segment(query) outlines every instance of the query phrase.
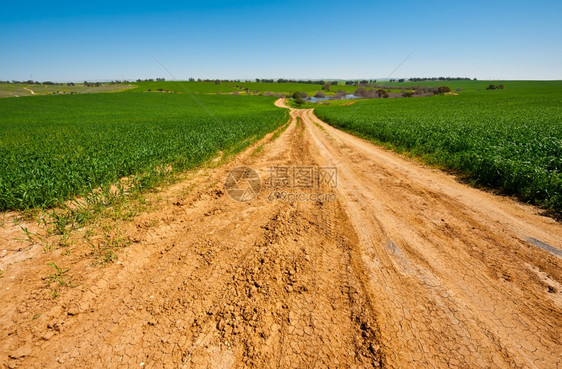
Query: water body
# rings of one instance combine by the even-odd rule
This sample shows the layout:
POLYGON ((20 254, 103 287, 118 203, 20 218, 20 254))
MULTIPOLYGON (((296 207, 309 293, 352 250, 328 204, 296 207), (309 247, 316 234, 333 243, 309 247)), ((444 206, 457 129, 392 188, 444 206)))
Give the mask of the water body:
POLYGON ((345 95, 340 98, 336 98, 336 96, 328 96, 321 98, 313 97, 313 96, 306 99, 306 101, 310 102, 315 103, 328 100, 337 100, 352 99, 356 99, 361 97, 354 94, 348 94, 346 95, 345 95))

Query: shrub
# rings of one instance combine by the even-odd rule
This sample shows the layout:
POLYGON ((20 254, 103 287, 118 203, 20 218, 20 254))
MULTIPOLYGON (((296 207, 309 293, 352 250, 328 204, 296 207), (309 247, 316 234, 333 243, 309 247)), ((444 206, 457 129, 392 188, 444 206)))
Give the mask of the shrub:
POLYGON ((386 90, 382 89, 378 89, 376 92, 376 93, 379 98, 383 97, 381 98, 388 98, 389 96, 386 90))
POLYGON ((318 91, 314 96, 314 97, 319 98, 325 98, 326 96, 326 94, 320 91, 318 91))
POLYGON ((447 86, 441 86, 437 88, 437 90, 433 93, 438 94, 442 94, 446 93, 451 92, 451 88, 447 86))
POLYGON ((297 92, 299 91, 292 93, 292 98, 295 99, 299 98, 304 99, 308 98, 308 94, 305 92, 297 92))
POLYGON ((402 96, 405 97, 413 97, 414 95, 414 91, 403 91, 402 96))

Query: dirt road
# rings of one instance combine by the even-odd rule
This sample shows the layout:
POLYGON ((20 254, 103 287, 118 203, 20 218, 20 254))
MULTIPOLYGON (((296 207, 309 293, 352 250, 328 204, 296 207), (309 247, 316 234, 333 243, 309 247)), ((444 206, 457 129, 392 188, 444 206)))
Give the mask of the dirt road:
MULTIPOLYGON (((311 110, 292 110, 289 128, 269 136, 224 166, 203 169, 157 194, 157 206, 119 226, 120 233, 134 242, 120 251, 118 261, 102 267, 93 264, 88 245, 77 241, 68 249, 43 253, 40 245, 18 246, 16 226, 7 221, 0 233, 0 268, 6 270, 0 279, 0 362, 7 367, 168 367, 172 368, 261 367, 273 368, 364 367, 555 368, 561 366, 562 286, 561 268, 562 226, 532 207, 459 184, 453 177, 404 158, 332 128, 317 119, 311 110), (246 202, 234 201, 223 186, 230 171, 243 165, 254 169, 263 181, 258 197, 246 202), (337 183, 333 177, 321 185, 292 182, 292 188, 283 182, 285 170, 317 174, 321 168, 337 169, 337 183), (42 278, 53 272, 49 261, 69 270, 65 276, 69 282, 53 300, 42 278)), ((90 242, 104 242, 101 235, 90 242)))

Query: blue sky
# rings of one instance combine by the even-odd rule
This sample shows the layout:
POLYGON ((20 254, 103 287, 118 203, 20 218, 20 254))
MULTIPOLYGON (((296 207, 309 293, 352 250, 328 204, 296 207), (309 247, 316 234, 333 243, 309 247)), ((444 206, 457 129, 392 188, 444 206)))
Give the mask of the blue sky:
POLYGON ((0 1, 0 80, 34 80, 73 81, 171 77, 150 55, 154 55, 178 78, 231 78, 242 79, 265 78, 385 78, 410 54, 415 52, 391 77, 463 76, 482 79, 562 79, 562 1, 449 1, 342 1, 125 1, 98 1, 90 3, 75 1, 0 1))

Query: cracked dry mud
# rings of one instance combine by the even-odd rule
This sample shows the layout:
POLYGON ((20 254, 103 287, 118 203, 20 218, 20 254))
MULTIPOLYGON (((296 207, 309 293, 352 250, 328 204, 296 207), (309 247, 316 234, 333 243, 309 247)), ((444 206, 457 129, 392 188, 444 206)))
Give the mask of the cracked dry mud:
POLYGON ((69 256, 59 250, 44 254, 40 245, 21 246, 19 228, 8 223, 0 232, 1 244, 0 267, 6 271, 0 280, 0 364, 9 367, 41 368, 70 367, 224 368, 237 367, 282 368, 362 367, 556 368, 561 365, 561 342, 562 310, 560 257, 527 241, 531 239, 561 250, 562 225, 538 214, 537 209, 460 184, 453 177, 387 151, 358 138, 336 130, 317 119, 311 110, 291 110, 291 124, 275 141, 271 135, 256 145, 221 167, 202 169, 160 192, 160 204, 119 227, 134 242, 118 252, 119 261, 104 267, 93 266, 86 245, 72 244, 69 256), (339 180, 335 189, 336 201, 271 201, 267 187, 251 202, 235 202, 225 192, 223 184, 229 170, 241 166, 253 167, 264 180, 272 166, 337 166, 339 180), (41 277, 51 274, 51 260, 68 269, 72 287, 63 288, 57 299, 51 298, 41 277))

